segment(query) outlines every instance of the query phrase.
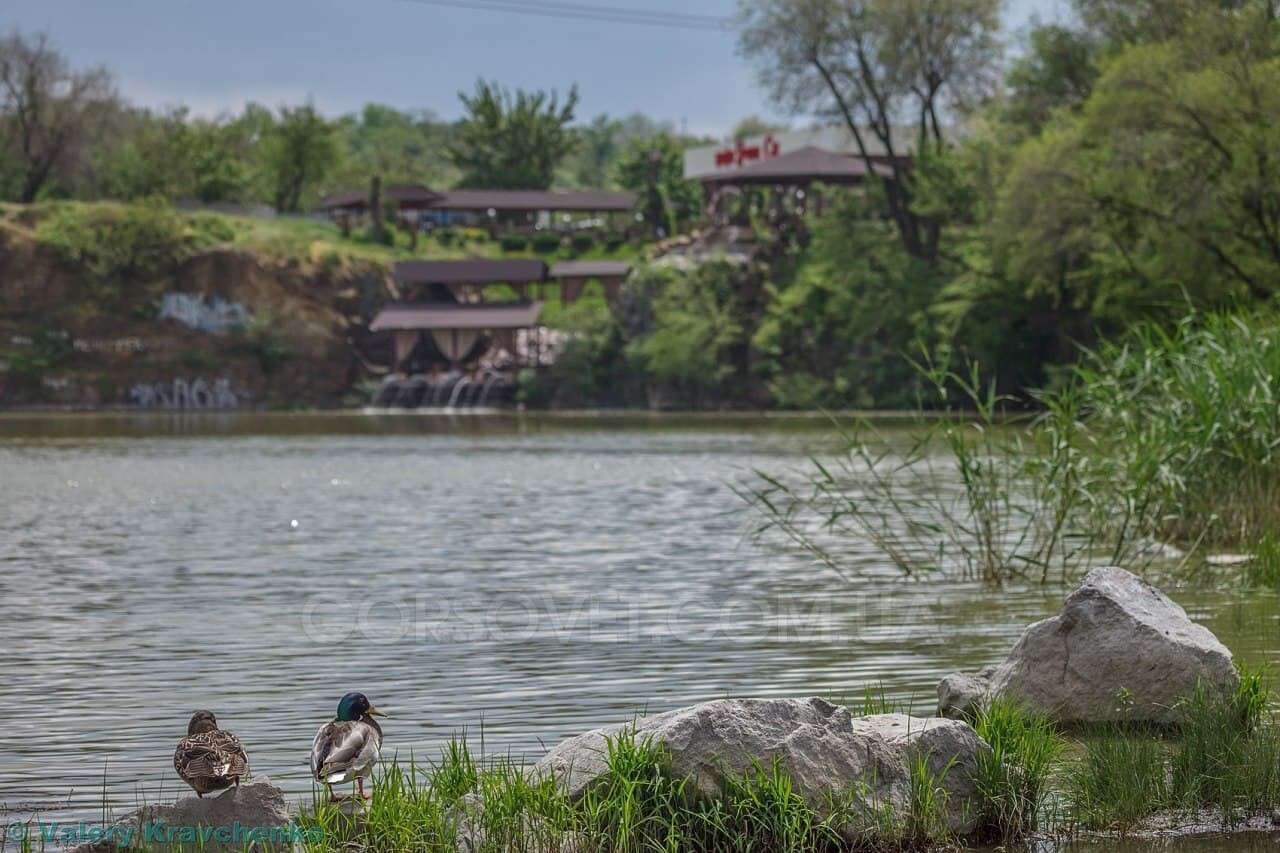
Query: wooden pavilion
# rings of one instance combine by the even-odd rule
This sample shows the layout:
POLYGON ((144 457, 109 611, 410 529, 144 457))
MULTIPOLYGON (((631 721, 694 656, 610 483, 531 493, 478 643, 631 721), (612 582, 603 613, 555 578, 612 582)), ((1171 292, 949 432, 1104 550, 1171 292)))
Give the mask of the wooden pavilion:
POLYGON ((394 272, 402 301, 386 304, 368 326, 371 332, 391 335, 390 369, 396 373, 418 353, 420 361, 442 360, 455 369, 479 359, 494 344, 509 353, 516 367, 541 366, 544 351, 543 328, 539 322, 547 287, 559 287, 562 302, 578 300, 588 280, 599 280, 611 304, 616 299, 630 266, 620 261, 567 261, 550 268, 538 258, 397 262, 394 272), (502 284, 515 291, 516 300, 487 302, 486 289, 502 284), (429 338, 427 353, 418 350, 429 338))

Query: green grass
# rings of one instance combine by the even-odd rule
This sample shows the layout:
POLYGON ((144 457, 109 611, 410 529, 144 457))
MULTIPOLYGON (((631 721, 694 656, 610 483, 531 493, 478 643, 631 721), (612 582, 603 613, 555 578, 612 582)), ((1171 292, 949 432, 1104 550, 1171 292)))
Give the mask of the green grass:
POLYGON ((1070 765, 1065 775, 1065 786, 1074 821, 1083 828, 1127 832, 1143 819, 1167 807, 1169 800, 1169 786, 1167 776, 1167 751, 1164 743, 1156 736, 1140 734, 1128 729, 1103 730, 1085 742, 1082 756, 1070 765))
MULTIPOLYGON (((1088 520, 1093 527, 1112 536, 1136 533, 1188 545, 1235 548, 1251 546, 1280 527, 1280 323, 1273 313, 1251 315, 1219 314, 1190 316, 1172 330, 1145 324, 1089 355, 1075 371, 1065 390, 1043 396, 1048 403, 1070 396, 1076 448, 1076 481, 1089 488, 1097 511, 1088 520)), ((1048 420, 1062 426, 1064 419, 1051 415, 1048 420)))
POLYGON ((978 735, 991 746, 991 752, 980 755, 974 777, 984 809, 981 819, 984 833, 993 840, 1007 842, 1029 835, 1040 826, 1048 795, 1050 777, 1063 752, 1064 743, 1048 718, 1028 710, 1012 700, 997 697, 980 709, 974 722, 974 728, 978 735))
POLYGON ((804 799, 779 764, 756 765, 743 775, 726 779, 718 796, 701 796, 691 781, 673 774, 667 753, 626 728, 606 740, 607 771, 594 781, 577 801, 570 801, 553 780, 536 778, 510 759, 479 759, 464 740, 454 740, 444 748, 438 761, 428 765, 391 761, 375 776, 368 808, 354 812, 323 801, 320 792, 299 820, 303 829, 322 830, 324 840, 310 843, 311 851, 454 851, 460 843, 483 851, 554 851, 571 849, 623 853, 650 851, 788 851, 792 853, 823 853, 840 850, 879 850, 932 849, 951 844, 942 776, 931 771, 925 756, 912 766, 908 808, 902 815, 872 797, 865 785, 831 796, 817 807, 804 799))

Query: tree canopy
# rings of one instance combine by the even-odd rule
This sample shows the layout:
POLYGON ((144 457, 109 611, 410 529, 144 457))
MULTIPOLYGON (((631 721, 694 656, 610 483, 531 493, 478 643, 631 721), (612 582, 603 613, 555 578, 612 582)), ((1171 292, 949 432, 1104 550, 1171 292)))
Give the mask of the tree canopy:
POLYGON ((556 92, 517 90, 513 92, 481 79, 472 94, 458 93, 466 113, 447 149, 451 160, 461 174, 459 186, 510 189, 545 189, 551 186, 560 163, 575 147, 578 141, 570 129, 578 99, 577 86, 572 87, 563 103, 556 92))

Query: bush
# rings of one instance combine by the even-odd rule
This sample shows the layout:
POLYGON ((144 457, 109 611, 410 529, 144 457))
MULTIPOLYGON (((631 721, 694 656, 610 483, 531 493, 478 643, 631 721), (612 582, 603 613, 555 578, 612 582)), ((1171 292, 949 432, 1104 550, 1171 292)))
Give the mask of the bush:
POLYGON ((186 220, 163 201, 147 200, 129 205, 95 205, 59 204, 38 224, 37 239, 54 249, 64 261, 82 267, 90 273, 92 285, 104 296, 119 296, 123 287, 153 278, 171 269, 197 249, 218 241, 217 235, 205 219, 201 228, 192 229, 186 220))
POLYGON ((625 236, 616 232, 611 232, 605 237, 604 246, 607 252, 613 253, 616 252, 625 244, 626 240, 625 236))
POLYGON ((561 239, 559 235, 551 232, 540 232, 533 237, 532 244, 534 251, 540 254, 545 254, 557 251, 561 245, 561 239))
POLYGON ((705 263, 685 272, 659 271, 637 271, 628 285, 633 293, 647 290, 652 293, 650 325, 643 334, 628 343, 628 354, 649 378, 669 387, 687 403, 697 405, 715 401, 729 393, 731 381, 738 375, 739 367, 735 354, 746 344, 743 311, 738 299, 741 271, 726 262, 705 263))
POLYGON ((583 253, 592 249, 595 245, 596 241, 594 236, 589 233, 580 233, 573 236, 571 242, 572 250, 576 253, 583 253))
POLYGON ((510 252, 522 251, 527 248, 529 241, 525 236, 517 234, 509 234, 502 237, 500 243, 502 250, 510 252))

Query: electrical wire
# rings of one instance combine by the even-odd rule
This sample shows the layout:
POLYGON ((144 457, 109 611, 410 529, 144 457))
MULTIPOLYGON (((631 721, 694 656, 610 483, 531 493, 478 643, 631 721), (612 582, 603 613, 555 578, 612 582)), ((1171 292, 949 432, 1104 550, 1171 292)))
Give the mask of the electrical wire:
POLYGON ((678 28, 708 31, 726 31, 730 25, 730 19, 718 16, 642 10, 608 6, 594 6, 557 0, 400 0, 407 2, 480 11, 503 12, 556 18, 678 28))

